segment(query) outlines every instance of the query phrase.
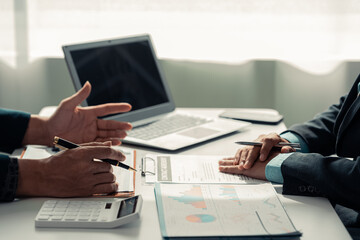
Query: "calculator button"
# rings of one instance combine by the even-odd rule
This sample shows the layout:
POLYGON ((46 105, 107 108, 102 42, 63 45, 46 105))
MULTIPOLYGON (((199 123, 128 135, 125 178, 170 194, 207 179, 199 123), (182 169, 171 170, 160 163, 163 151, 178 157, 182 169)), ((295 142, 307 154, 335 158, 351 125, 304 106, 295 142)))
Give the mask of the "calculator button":
POLYGON ((61 220, 62 218, 62 216, 53 216, 52 215, 51 220, 61 220))
POLYGON ((90 216, 91 214, 92 213, 85 212, 81 212, 80 211, 79 216, 90 216))
POLYGON ((68 212, 67 211, 66 216, 76 216, 79 214, 76 212, 68 212))
POLYGON ((65 210, 67 209, 67 206, 64 206, 60 205, 62 206, 57 206, 53 209, 56 210, 60 210, 58 209, 65 210))
POLYGON ((37 218, 40 220, 48 220, 50 216, 51 215, 41 215, 37 218))
POLYGON ((45 208, 41 209, 41 212, 51 212, 54 210, 51 208, 45 208))
POLYGON ((51 215, 55 216, 62 216, 66 213, 64 212, 56 212, 51 215))
POLYGON ((54 212, 65 212, 66 210, 66 208, 58 208, 54 209, 54 212))
POLYGON ((49 208, 53 209, 55 206, 55 204, 46 204, 42 207, 45 208, 49 208))
POLYGON ((80 211, 77 209, 67 209, 67 211, 65 212, 70 213, 77 213, 80 211))

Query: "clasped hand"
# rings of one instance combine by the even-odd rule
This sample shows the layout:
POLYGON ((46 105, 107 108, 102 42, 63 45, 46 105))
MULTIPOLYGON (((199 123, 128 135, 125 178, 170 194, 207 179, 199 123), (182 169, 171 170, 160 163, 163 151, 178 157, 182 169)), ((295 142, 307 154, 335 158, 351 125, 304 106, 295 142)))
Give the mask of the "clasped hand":
POLYGON ((271 133, 266 135, 261 135, 254 141, 259 142, 263 142, 262 146, 247 146, 240 149, 236 153, 235 157, 225 158, 219 161, 219 170, 222 172, 236 174, 240 174, 259 179, 266 180, 265 173, 265 168, 268 162, 279 154, 292 152, 295 150, 289 146, 285 146, 280 149, 274 150, 274 146, 280 142, 289 142, 285 139, 281 138, 277 133, 271 133))

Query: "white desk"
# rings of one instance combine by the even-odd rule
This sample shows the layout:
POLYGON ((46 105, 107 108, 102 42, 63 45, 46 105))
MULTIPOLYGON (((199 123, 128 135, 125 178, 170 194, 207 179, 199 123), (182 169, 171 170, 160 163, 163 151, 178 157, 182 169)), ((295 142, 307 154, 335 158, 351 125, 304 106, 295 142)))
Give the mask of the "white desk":
MULTIPOLYGON (((138 172, 136 183, 136 190, 137 194, 142 194, 144 202, 140 221, 134 222, 116 229, 58 229, 52 228, 48 229, 34 228, 34 219, 43 202, 46 198, 38 198, 22 199, 8 203, 0 203, 0 239, 37 239, 41 240, 64 239, 84 240, 99 239, 113 240, 128 239, 161 239, 155 200, 152 185, 145 185, 143 180, 138 172)), ((351 238, 327 199, 296 196, 285 196, 278 194, 288 212, 289 215, 297 229, 303 232, 301 239, 313 240, 318 239, 336 240, 340 239, 345 240, 351 238)), ((238 147, 234 142, 240 140, 254 140, 259 134, 273 132, 282 132, 285 128, 285 124, 274 125, 253 125, 243 131, 181 151, 178 153, 185 154, 194 154, 203 155, 207 154, 226 155, 234 155, 238 147)), ((222 110, 217 109, 190 109, 193 111, 201 112, 210 116, 219 114, 222 110)), ((144 148, 133 147, 138 150, 138 158, 137 163, 140 163, 140 157, 151 150, 144 148)), ((281 194, 281 186, 276 188, 281 194)), ((152 152, 162 152, 152 150, 152 152)))

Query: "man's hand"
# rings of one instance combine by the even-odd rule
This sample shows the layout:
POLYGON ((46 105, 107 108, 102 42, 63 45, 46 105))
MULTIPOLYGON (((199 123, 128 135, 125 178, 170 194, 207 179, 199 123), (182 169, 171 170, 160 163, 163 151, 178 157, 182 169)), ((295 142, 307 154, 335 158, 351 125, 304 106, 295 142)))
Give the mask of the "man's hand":
POLYGON ((268 158, 264 161, 256 161, 250 169, 247 169, 241 168, 237 165, 237 161, 234 157, 228 158, 223 158, 225 159, 219 161, 219 169, 221 172, 235 174, 241 174, 250 177, 262 180, 267 180, 265 174, 265 168, 269 161, 281 153, 278 151, 272 151, 268 156, 268 158))
MULTIPOLYGON (((262 161, 266 161, 270 155, 271 152, 274 146, 280 142, 289 142, 285 139, 281 138, 277 133, 271 133, 266 135, 261 135, 254 141, 259 142, 263 142, 262 146, 252 146, 244 147, 238 150, 234 158, 233 165, 235 165, 240 169, 238 170, 250 169, 253 165, 256 160, 262 161)), ((288 146, 282 147, 280 152, 283 153, 293 152, 295 150, 288 146)))
POLYGON ((101 159, 108 158, 120 161, 124 161, 125 157, 122 153, 111 148, 109 142, 105 143, 93 143, 92 146, 85 146, 61 152, 48 158, 39 160, 19 159, 19 174, 17 196, 36 196, 59 197, 75 197, 90 196, 94 194, 108 194, 116 191, 118 187, 115 177, 112 172, 112 166, 107 163, 99 161, 93 161, 93 159, 101 159))
POLYGON ((73 142, 75 143, 98 142, 111 141, 113 145, 118 145, 122 142, 120 140, 126 137, 126 131, 131 129, 132 127, 130 123, 99 119, 98 117, 116 113, 127 112, 131 110, 131 105, 127 103, 111 103, 94 106, 84 107, 77 106, 90 95, 91 90, 91 86, 88 81, 79 91, 70 97, 62 100, 54 114, 49 118, 32 115, 29 124, 27 131, 24 137, 23 144, 33 144, 52 145, 52 143, 54 136, 58 136, 73 142))

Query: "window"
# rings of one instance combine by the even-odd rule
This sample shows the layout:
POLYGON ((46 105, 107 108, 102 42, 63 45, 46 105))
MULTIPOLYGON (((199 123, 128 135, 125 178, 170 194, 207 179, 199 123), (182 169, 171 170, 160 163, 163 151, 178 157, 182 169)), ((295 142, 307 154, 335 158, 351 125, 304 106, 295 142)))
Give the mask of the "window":
POLYGON ((325 60, 359 59, 360 51, 360 2, 355 0, 321 0, 317 1, 307 0, 290 1, 286 0, 140 0, 65 0, 58 1, 37 0, 0 0, 0 25, 2 34, 0 49, 1 61, 14 65, 28 62, 40 57, 62 57, 61 45, 114 38, 145 33, 151 34, 159 57, 164 58, 209 61, 217 61, 234 63, 250 59, 261 58, 292 60, 311 59, 325 60))

